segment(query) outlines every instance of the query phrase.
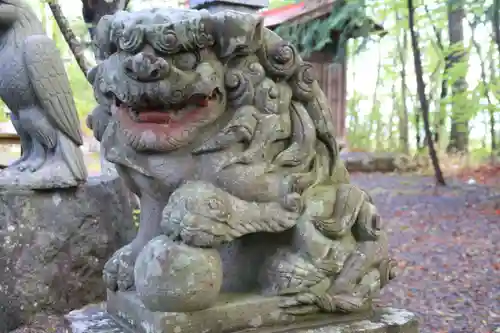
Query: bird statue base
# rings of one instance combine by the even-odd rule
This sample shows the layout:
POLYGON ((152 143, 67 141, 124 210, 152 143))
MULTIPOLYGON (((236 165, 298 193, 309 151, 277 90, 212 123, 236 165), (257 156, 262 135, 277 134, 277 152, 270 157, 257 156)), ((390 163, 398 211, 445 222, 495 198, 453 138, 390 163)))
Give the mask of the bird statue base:
POLYGON ((51 161, 45 164, 39 169, 33 172, 30 170, 20 170, 16 165, 12 165, 0 171, 0 189, 18 188, 34 190, 40 190, 59 189, 75 187, 83 182, 76 180, 72 173, 64 161, 56 159, 52 159, 51 161))

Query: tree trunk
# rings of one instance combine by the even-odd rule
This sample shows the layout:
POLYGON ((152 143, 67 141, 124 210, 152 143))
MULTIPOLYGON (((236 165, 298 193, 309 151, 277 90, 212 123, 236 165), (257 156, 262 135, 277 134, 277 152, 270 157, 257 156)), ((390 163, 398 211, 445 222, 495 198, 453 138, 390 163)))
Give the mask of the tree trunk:
MULTIPOLYGON (((495 148, 493 148, 493 139, 492 142, 492 149, 497 150, 497 154, 499 152, 497 148, 497 143, 500 142, 500 138, 497 137, 497 133, 495 130, 496 121, 495 118, 495 114, 496 109, 495 105, 492 105, 492 109, 489 110, 490 120, 490 133, 494 138, 495 144, 495 148)), ((491 86, 496 87, 498 86, 497 81, 498 79, 496 75, 496 72, 498 68, 496 65, 495 58, 492 51, 489 55, 489 62, 490 82, 491 86)), ((490 91, 493 96, 498 100, 500 99, 500 91, 490 91)))
POLYGON ((92 39, 94 38, 94 34, 95 28, 100 20, 103 16, 113 14, 118 11, 126 9, 130 0, 82 0, 82 12, 84 21, 88 26, 89 33, 92 39))
MULTIPOLYGON (((482 85, 482 95, 486 98, 488 105, 487 109, 489 114, 490 131, 491 141, 491 152, 493 153, 496 149, 495 119, 494 114, 495 107, 490 96, 490 92, 489 85, 487 81, 486 64, 485 65, 486 60, 483 55, 481 46, 476 39, 475 31, 476 29, 476 24, 472 22, 468 21, 471 32, 471 37, 472 43, 478 55, 480 62, 480 66, 481 74, 480 74, 482 85)), ((486 132, 485 135, 486 138, 486 132)))
MULTIPOLYGON (((129 0, 82 0, 82 13, 84 20, 87 25, 91 40, 93 40, 95 36, 95 29, 99 21, 103 16, 107 15, 111 15, 121 10, 125 10, 128 6, 129 0)), ((98 56, 94 47, 93 46, 92 50, 94 54, 97 61, 99 61, 98 56)))
POLYGON ((421 109, 417 106, 415 104, 414 108, 415 118, 416 139, 416 147, 419 152, 422 148, 423 148, 421 135, 420 130, 421 124, 420 117, 421 109))
POLYGON ((494 0, 493 9, 493 19, 491 20, 493 33, 494 35, 495 43, 497 47, 499 59, 500 57, 500 0, 494 0))
MULTIPOLYGON (((423 73, 420 50, 418 43, 418 36, 415 30, 415 21, 413 4, 413 0, 408 0, 408 18, 414 62, 418 95, 424 124, 425 133, 427 138, 431 138, 431 134, 429 120, 429 106, 427 98, 425 95, 425 84, 423 78, 423 73)), ((427 140, 427 142, 430 158, 434 168, 436 181, 438 185, 446 185, 439 163, 433 140, 427 140)))
MULTIPOLYGON (((445 53, 446 51, 442 39, 442 32, 435 24, 431 23, 432 27, 436 40, 437 45, 443 57, 445 62, 441 80, 440 94, 439 101, 439 108, 436 119, 434 121, 434 135, 433 139, 437 146, 439 147, 441 136, 445 122, 446 112, 446 104, 445 100, 448 95, 448 72, 452 65, 450 62, 451 57, 448 57, 445 53)), ((430 22, 433 22, 433 18, 427 5, 425 5, 425 10, 430 22)))
POLYGON ((62 34, 74 56, 82 72, 86 75, 92 66, 85 56, 84 51, 85 49, 76 37, 71 28, 68 21, 65 16, 64 16, 58 3, 56 0, 51 0, 48 4, 51 10, 55 20, 62 34))
MULTIPOLYGON (((348 138, 345 139, 351 144, 356 144, 354 138, 358 138, 358 129, 360 128, 359 123, 359 117, 357 108, 359 104, 358 92, 354 89, 352 97, 348 101, 348 113, 351 117, 349 119, 348 138)), ((356 71, 352 71, 352 75, 351 82, 356 83, 356 71)))
POLYGON ((382 75, 382 57, 381 48, 382 47, 378 46, 378 58, 376 79, 375 88, 373 95, 372 106, 372 117, 375 117, 375 124, 376 128, 375 133, 375 151, 382 151, 382 140, 383 142, 382 133, 382 125, 380 109, 380 102, 378 98, 378 90, 381 84, 382 75))
MULTIPOLYGON (((399 57, 401 69, 400 73, 401 91, 401 96, 402 104, 399 113, 398 111, 399 117, 398 127, 399 131, 399 145, 400 149, 404 154, 409 155, 409 122, 407 101, 406 88, 406 58, 408 46, 408 39, 406 29, 402 29, 402 46, 399 35, 397 38, 397 46, 399 57)), ((401 18, 398 11, 396 13, 396 19, 399 21, 401 18)))
MULTIPOLYGON (((468 146, 468 113, 467 106, 462 103, 464 93, 467 89, 467 83, 464 77, 460 77, 452 84, 452 93, 453 97, 452 108, 450 136, 450 141, 446 151, 451 152, 467 152, 468 146)), ((465 14, 463 0, 451 2, 453 3, 448 2, 448 27, 450 47, 454 49, 449 55, 451 67, 464 61, 465 55, 463 31, 463 21, 465 14)))
POLYGON ((445 60, 445 64, 442 76, 441 85, 439 105, 438 119, 436 119, 435 131, 434 136, 434 140, 438 147, 441 142, 441 136, 445 124, 446 112, 446 102, 445 100, 448 95, 448 81, 447 79, 449 66, 447 58, 445 60))

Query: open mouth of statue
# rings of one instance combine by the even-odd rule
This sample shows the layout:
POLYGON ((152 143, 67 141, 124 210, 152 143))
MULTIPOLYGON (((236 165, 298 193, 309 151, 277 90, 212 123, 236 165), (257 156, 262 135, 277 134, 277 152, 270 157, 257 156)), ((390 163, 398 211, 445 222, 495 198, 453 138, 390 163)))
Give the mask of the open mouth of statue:
POLYGON ((214 122, 224 110, 223 106, 224 98, 223 92, 216 88, 209 93, 201 94, 194 94, 180 103, 175 104, 169 103, 164 104, 158 99, 146 99, 147 95, 142 97, 141 103, 126 103, 115 97, 112 107, 114 116, 120 125, 120 131, 127 144, 134 149, 140 151, 172 151, 191 143, 199 133, 200 129, 214 122))
POLYGON ((221 96, 218 89, 214 89, 209 95, 199 94, 194 94, 189 98, 179 103, 174 104, 170 104, 167 106, 157 106, 137 107, 131 106, 114 96, 114 105, 122 118, 125 114, 131 120, 137 123, 157 124, 172 125, 176 123, 182 123, 187 121, 194 120, 201 111, 219 102, 221 96))

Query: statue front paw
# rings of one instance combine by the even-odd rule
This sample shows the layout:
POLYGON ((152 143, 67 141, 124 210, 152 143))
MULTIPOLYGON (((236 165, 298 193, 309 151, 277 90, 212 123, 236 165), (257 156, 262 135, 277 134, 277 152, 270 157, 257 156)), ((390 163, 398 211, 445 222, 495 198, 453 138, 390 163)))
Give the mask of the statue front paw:
POLYGON ((231 227, 231 222, 233 212, 229 195, 225 192, 208 183, 196 182, 186 184, 173 193, 163 212, 162 227, 164 233, 174 239, 178 239, 182 241, 186 244, 198 247, 212 247, 233 240, 239 233, 231 227))
POLYGON ((294 226, 299 215, 297 212, 291 212, 284 210, 279 203, 258 203, 244 201, 218 188, 211 183, 201 182, 187 182, 172 194, 163 212, 162 224, 163 232, 174 239, 178 239, 189 245, 200 247, 211 247, 226 243, 247 234, 259 232, 281 232, 289 229, 294 226))
POLYGON ((171 220, 164 228, 164 231, 170 238, 180 240, 185 244, 197 247, 213 247, 230 241, 234 239, 234 232, 225 222, 212 217, 205 216, 205 215, 198 212, 191 212, 189 211, 184 214, 180 220, 175 221, 171 220))
POLYGON ((128 244, 115 252, 112 256, 106 263, 103 270, 103 278, 107 288, 112 291, 124 291, 128 290, 134 286, 134 267, 139 251, 133 244, 128 244))

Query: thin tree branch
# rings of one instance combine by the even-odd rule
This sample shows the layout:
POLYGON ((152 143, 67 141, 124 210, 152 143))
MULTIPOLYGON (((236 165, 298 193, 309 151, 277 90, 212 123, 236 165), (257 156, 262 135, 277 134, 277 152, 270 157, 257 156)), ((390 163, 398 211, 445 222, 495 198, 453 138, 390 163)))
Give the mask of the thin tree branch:
MULTIPOLYGON (((427 138, 431 138, 431 134, 429 120, 429 106, 428 101, 425 95, 425 84, 423 78, 423 71, 420 51, 418 43, 418 36, 415 30, 415 21, 413 0, 408 0, 408 17, 410 32, 416 78, 417 90, 423 117, 425 134, 427 138)), ((430 158, 434 167, 436 180, 439 185, 446 185, 438 160, 433 140, 428 139, 427 142, 430 158)))
POLYGON ((78 65, 86 77, 86 75, 92 66, 85 56, 84 52, 85 48, 81 44, 72 30, 67 19, 63 14, 59 4, 58 4, 57 0, 52 0, 48 2, 49 7, 60 30, 70 49, 73 54, 78 65))

